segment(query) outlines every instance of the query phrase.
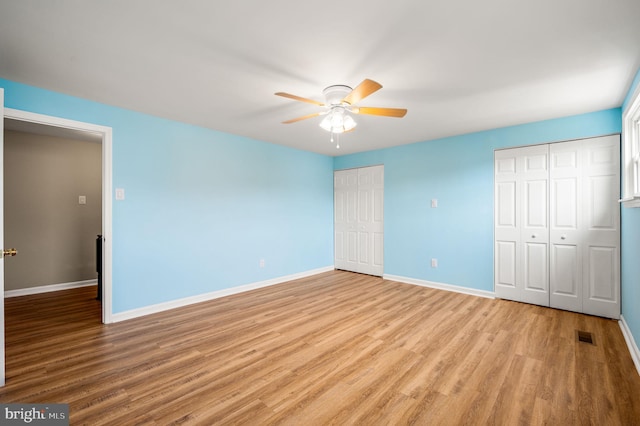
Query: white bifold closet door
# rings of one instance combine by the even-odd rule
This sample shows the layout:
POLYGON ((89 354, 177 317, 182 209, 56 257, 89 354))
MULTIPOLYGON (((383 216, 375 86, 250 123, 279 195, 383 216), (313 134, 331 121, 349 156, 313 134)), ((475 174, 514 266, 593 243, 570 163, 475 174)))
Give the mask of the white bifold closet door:
POLYGON ((619 135, 605 137, 496 151, 495 158, 495 292, 498 297, 613 318, 620 318, 620 277, 619 158, 619 135))
POLYGON ((335 268, 379 276, 383 276, 383 209, 384 187, 384 165, 344 170, 334 172, 334 244, 335 268))
POLYGON ((502 298, 549 306, 549 262, 548 258, 549 246, 548 207, 548 145, 537 146, 495 151, 495 289, 496 295, 502 298))

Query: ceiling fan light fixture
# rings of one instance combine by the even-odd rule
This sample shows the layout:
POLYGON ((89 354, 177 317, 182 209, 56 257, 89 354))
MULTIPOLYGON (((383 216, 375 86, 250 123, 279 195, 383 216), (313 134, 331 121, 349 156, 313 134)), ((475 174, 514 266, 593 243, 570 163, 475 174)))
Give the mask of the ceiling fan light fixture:
POLYGON ((351 130, 356 127, 357 124, 355 120, 349 115, 345 115, 343 122, 343 127, 345 132, 347 132, 351 130))
POLYGON ((325 130, 331 132, 332 130, 331 119, 331 115, 326 115, 323 119, 319 124, 320 127, 325 130))
POLYGON ((345 108, 335 107, 324 118, 319 124, 320 127, 329 132, 334 133, 343 133, 352 130, 357 124, 353 118, 348 114, 345 113, 345 108))

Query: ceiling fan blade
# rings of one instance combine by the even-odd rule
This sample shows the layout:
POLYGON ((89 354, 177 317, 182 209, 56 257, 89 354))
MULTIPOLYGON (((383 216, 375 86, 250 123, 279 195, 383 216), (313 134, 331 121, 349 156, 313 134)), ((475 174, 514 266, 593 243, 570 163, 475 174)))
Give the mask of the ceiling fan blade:
POLYGON ((318 113, 314 113, 299 117, 285 121, 281 122, 284 124, 289 124, 303 120, 310 118, 312 118, 323 114, 323 112, 316 112, 318 113))
POLYGON ((301 97, 287 93, 283 92, 276 92, 275 95, 299 101, 314 104, 320 106, 324 106, 324 103, 310 99, 301 97))
POLYGON ((375 115, 380 116, 395 117, 400 118, 405 116, 407 112, 407 109, 391 108, 365 107, 356 107, 352 109, 352 113, 358 114, 375 115))
POLYGON ((365 79, 343 99, 343 102, 353 105, 373 93, 382 88, 382 85, 372 80, 365 79))

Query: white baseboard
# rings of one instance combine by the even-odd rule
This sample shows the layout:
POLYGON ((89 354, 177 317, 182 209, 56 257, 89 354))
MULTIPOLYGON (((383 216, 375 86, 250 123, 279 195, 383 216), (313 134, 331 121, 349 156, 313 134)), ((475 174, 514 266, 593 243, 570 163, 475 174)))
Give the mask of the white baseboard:
POLYGON ((638 373, 640 376, 640 350, 637 345, 631 332, 622 314, 619 323, 621 329, 629 350, 635 366, 638 373))
POLYGON ((385 274, 382 278, 389 280, 425 287, 449 291, 492 299, 495 299, 495 293, 487 291, 474 289, 448 284, 440 283, 412 278, 385 274))
POLYGON ((274 285, 334 270, 334 265, 294 274, 226 289, 161 303, 131 310, 118 313, 112 314, 111 318, 112 322, 118 322, 181 307, 190 305, 252 290, 274 285))
POLYGON ((6 299, 7 298, 37 294, 57 291, 89 286, 97 285, 97 279, 93 279, 91 280, 87 280, 74 282, 54 284, 20 289, 10 290, 6 290, 4 294, 6 299))

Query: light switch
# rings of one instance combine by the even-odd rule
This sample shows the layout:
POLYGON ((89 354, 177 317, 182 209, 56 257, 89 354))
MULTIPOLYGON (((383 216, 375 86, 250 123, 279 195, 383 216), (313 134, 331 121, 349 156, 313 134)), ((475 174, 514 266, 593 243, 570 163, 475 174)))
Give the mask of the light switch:
POLYGON ((431 208, 437 208, 438 206, 438 200, 436 199, 431 199, 431 208))
POLYGON ((86 203, 86 196, 82 195, 81 194, 78 198, 78 203, 81 205, 85 205, 86 203))
POLYGON ((116 200, 124 200, 125 198, 125 190, 122 188, 116 188, 115 192, 115 196, 116 200))

